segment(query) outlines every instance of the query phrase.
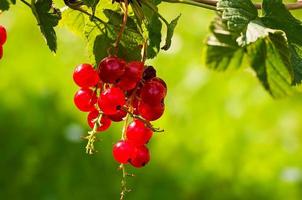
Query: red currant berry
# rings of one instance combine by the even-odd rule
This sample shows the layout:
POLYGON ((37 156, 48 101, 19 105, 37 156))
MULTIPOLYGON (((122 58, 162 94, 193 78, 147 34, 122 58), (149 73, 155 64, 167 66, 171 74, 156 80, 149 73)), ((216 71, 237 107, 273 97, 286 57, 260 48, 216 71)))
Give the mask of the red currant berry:
POLYGON ((146 144, 151 138, 153 134, 153 133, 142 121, 138 120, 134 120, 133 122, 129 124, 126 131, 127 141, 132 144, 136 146, 138 146, 146 144))
POLYGON ((98 104, 101 110, 107 115, 115 115, 121 107, 125 105, 126 101, 125 100, 125 96, 123 92, 120 88, 114 87, 108 89, 103 92, 98 100, 98 104))
POLYGON ((7 38, 7 33, 5 27, 0 25, 0 44, 1 46, 6 42, 7 38))
POLYGON ((160 103, 156 105, 151 105, 143 102, 139 102, 138 109, 139 114, 145 119, 149 121, 154 121, 158 119, 163 115, 165 108, 164 104, 162 103, 160 103))
POLYGON ((106 57, 100 62, 99 67, 99 75, 102 81, 106 82, 107 83, 114 83, 124 74, 125 70, 125 65, 126 65, 125 61, 116 57, 106 57))
POLYGON ((130 157, 129 163, 133 166, 137 168, 140 168, 146 165, 150 160, 150 154, 148 148, 145 146, 137 146, 139 147, 135 147, 132 154, 131 155, 131 159, 130 157))
POLYGON ((139 81, 141 80, 144 66, 144 63, 139 61, 135 61, 131 62, 126 65, 125 72, 118 82, 117 85, 119 87, 123 90, 127 90, 126 91, 134 89, 139 81))
POLYGON ((119 110, 115 113, 117 114, 107 116, 112 120, 112 121, 117 122, 123 121, 123 119, 127 114, 127 112, 123 110, 119 110))
POLYGON ((126 141, 121 140, 114 145, 113 150, 113 156, 116 161, 120 163, 125 164, 129 161, 134 149, 134 147, 126 141))
POLYGON ((143 86, 141 90, 141 97, 142 101, 151 105, 159 104, 164 98, 166 95, 166 89, 164 85, 160 82, 157 80, 155 80, 151 79, 150 81, 146 82, 143 86))
POLYGON ((84 88, 96 86, 99 81, 99 77, 98 74, 94 69, 92 65, 88 64, 82 64, 77 67, 76 68, 73 74, 73 78, 75 83, 79 86, 84 88))
MULTIPOLYGON (((90 127, 91 128, 93 129, 95 124, 95 123, 99 123, 97 122, 96 121, 99 115, 99 111, 95 110, 94 110, 90 112, 89 113, 87 117, 87 120, 90 127)), ((103 131, 107 130, 110 126, 111 125, 111 121, 106 115, 102 115, 100 122, 101 126, 98 126, 97 131, 103 131)))
POLYGON ((0 60, 3 56, 3 46, 0 45, 0 60))
POLYGON ((156 78, 152 78, 151 80, 159 83, 163 85, 165 89, 165 97, 167 93, 167 85, 164 80, 160 79, 162 78, 154 77, 156 78))
POLYGON ((149 66, 144 70, 143 75, 143 79, 147 81, 148 80, 152 79, 152 78, 156 77, 156 70, 153 68, 155 67, 149 66))
POLYGON ((94 109, 94 105, 96 104, 97 100, 96 94, 90 89, 87 89, 83 88, 79 90, 78 90, 74 97, 74 102, 78 109, 84 112, 88 112, 94 109))

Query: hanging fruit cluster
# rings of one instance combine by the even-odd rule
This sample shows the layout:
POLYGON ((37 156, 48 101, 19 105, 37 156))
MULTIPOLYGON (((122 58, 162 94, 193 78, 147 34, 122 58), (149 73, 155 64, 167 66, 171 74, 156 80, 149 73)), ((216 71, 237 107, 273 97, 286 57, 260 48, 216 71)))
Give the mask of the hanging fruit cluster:
POLYGON ((86 147, 87 153, 91 154, 95 152, 94 145, 97 133, 107 130, 110 126, 112 121, 117 122, 124 121, 124 129, 122 132, 122 139, 113 146, 113 155, 116 161, 122 164, 130 163, 133 167, 142 167, 150 161, 149 149, 145 146, 151 138, 154 132, 159 132, 160 130, 153 127, 150 122, 156 120, 161 117, 164 112, 164 99, 167 93, 167 87, 164 81, 156 76, 156 70, 150 66, 145 66, 143 62, 139 61, 126 62, 122 59, 115 56, 110 56, 103 59, 99 64, 95 70, 91 64, 82 64, 77 67, 73 74, 74 81, 80 88, 76 93, 74 97, 74 102, 79 111, 88 112, 87 120, 89 125, 92 129, 86 138, 89 141, 86 147), (129 124, 129 118, 133 121, 129 124))
POLYGON ((3 56, 3 46, 5 43, 7 39, 7 34, 6 30, 4 26, 0 25, 0 60, 3 56))

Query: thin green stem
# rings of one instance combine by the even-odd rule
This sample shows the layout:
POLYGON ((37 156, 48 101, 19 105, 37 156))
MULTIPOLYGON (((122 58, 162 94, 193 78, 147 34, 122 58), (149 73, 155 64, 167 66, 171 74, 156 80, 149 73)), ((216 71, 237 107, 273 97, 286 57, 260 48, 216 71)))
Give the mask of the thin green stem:
POLYGON ((24 0, 20 0, 20 1, 30 8, 31 8, 31 4, 24 0))
POLYGON ((97 129, 101 126, 100 121, 102 117, 102 113, 101 112, 97 118, 96 118, 94 122, 94 126, 92 130, 88 132, 88 135, 84 138, 88 140, 87 144, 85 148, 86 148, 86 153, 91 155, 95 153, 95 149, 94 144, 97 139, 96 137, 97 131, 97 129))
POLYGON ((194 0, 163 0, 164 2, 173 3, 179 3, 184 4, 191 5, 199 7, 208 9, 216 11, 216 6, 207 4, 206 3, 202 3, 202 1, 194 0))

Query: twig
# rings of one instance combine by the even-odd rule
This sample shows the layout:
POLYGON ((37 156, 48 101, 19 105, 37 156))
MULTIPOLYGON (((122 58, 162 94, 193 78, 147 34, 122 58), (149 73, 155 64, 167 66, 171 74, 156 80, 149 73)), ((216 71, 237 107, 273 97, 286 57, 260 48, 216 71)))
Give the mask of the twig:
POLYGON ((138 115, 136 115, 130 111, 125 107, 120 108, 129 114, 127 115, 129 115, 133 118, 137 119, 141 121, 145 124, 146 124, 148 128, 152 130, 154 132, 164 132, 164 130, 159 128, 154 128, 151 123, 140 116, 138 115))
POLYGON ((20 0, 20 1, 30 8, 31 8, 31 4, 24 0, 20 0))
POLYGON ((124 3, 125 7, 123 19, 120 31, 119 32, 116 40, 114 44, 115 50, 115 54, 119 53, 118 52, 118 46, 120 41, 122 37, 122 35, 125 29, 127 23, 128 15, 128 0, 125 0, 124 3))
MULTIPOLYGON (((217 8, 216 7, 218 0, 164 0, 162 1, 173 3, 181 3, 193 5, 201 7, 205 7, 204 6, 205 5, 210 6, 209 9, 217 8)), ((286 8, 289 10, 301 9, 302 7, 302 1, 300 0, 295 3, 289 3, 285 4, 286 8)), ((259 3, 256 3, 254 4, 257 9, 261 9, 262 7, 263 6, 259 3)))

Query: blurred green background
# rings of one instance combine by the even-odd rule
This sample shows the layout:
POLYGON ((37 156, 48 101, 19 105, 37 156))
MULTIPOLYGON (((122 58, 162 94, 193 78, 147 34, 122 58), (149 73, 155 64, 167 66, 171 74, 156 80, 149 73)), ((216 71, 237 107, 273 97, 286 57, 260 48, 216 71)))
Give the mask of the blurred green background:
MULTIPOLYGON (((203 9, 183 5, 163 4, 160 8, 163 15, 170 19, 183 13, 176 31, 171 50, 162 54, 153 61, 148 61, 156 66, 159 75, 167 82, 169 88, 165 115, 154 124, 165 129, 165 133, 155 135, 149 145, 152 155, 151 163, 144 168, 137 170, 131 168, 127 169, 137 175, 127 183, 133 190, 126 198, 130 200, 172 199, 177 200, 286 200, 302 200, 302 194, 302 95, 280 100, 273 100, 264 90, 254 75, 246 69, 233 72, 221 73, 209 71, 203 66, 201 54, 204 41, 208 32, 207 28, 214 13, 203 9)), ((4 48, 4 57, 0 62, 0 199, 62 200, 103 199, 119 199, 121 173, 117 169, 118 165, 114 161, 111 154, 112 145, 117 141, 121 133, 121 124, 114 124, 108 132, 100 134, 101 141, 97 143, 98 154, 91 156, 86 155, 84 151, 85 142, 79 138, 87 132, 86 114, 78 112, 73 103, 73 95, 77 88, 72 80, 72 73, 75 65, 88 61, 84 42, 64 28, 57 29, 59 49, 56 55, 51 54, 41 36, 35 20, 27 7, 19 3, 8 12, 1 15, 0 24, 6 25, 8 32, 8 40, 4 48)))

